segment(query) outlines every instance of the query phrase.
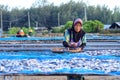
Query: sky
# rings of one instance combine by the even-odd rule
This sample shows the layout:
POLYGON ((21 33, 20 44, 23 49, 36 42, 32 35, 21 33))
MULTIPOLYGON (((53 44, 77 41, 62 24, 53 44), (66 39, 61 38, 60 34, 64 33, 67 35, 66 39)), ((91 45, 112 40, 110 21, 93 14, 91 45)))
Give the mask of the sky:
MULTIPOLYGON (((20 9, 23 8, 30 8, 31 7, 33 3, 35 3, 36 0, 0 0, 0 4, 2 5, 6 5, 10 7, 10 9, 17 7, 20 9)), ((115 6, 120 7, 120 0, 81 0, 84 2, 88 3, 88 5, 94 5, 94 6, 98 5, 103 6, 104 5, 108 6, 109 9, 110 7, 111 11, 115 6)), ((70 1, 71 0, 48 0, 49 3, 54 3, 54 5, 60 5, 62 3, 66 3, 70 1)), ((77 2, 77 1, 81 1, 79 0, 73 0, 77 2)))

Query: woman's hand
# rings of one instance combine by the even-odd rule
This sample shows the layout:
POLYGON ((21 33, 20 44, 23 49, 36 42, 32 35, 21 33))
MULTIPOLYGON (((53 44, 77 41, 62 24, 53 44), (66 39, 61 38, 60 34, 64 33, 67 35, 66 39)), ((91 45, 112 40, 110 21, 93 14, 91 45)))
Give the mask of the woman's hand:
POLYGON ((79 48, 76 49, 79 51, 83 50, 79 47, 79 48))
POLYGON ((70 42, 69 46, 72 47, 77 47, 77 43, 73 42, 70 42))

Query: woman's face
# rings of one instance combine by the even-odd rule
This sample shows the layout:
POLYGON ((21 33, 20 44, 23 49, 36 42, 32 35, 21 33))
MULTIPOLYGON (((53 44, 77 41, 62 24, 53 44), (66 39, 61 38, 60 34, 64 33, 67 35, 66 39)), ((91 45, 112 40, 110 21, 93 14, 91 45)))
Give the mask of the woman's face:
POLYGON ((74 27, 74 29, 77 33, 78 32, 80 31, 82 27, 80 23, 76 23, 74 27))

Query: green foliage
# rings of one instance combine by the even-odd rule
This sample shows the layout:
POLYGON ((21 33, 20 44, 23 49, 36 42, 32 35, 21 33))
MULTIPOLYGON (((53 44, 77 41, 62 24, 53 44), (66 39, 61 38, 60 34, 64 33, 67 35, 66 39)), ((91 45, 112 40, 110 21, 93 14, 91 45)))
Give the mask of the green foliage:
POLYGON ((95 32, 100 32, 98 31, 103 30, 104 26, 105 25, 101 22, 97 20, 93 21, 96 23, 96 27, 95 32))
POLYGON ((120 29, 109 29, 105 30, 101 30, 100 33, 101 34, 107 34, 116 33, 120 33, 120 29))
MULTIPOLYGON (((54 4, 48 4, 47 5, 46 0, 44 0, 43 5, 45 6, 43 6, 38 2, 41 2, 41 0, 40 0, 34 4, 35 5, 28 9, 21 8, 23 9, 15 8, 11 9, 13 10, 9 10, 9 6, 0 5, 0 10, 2 11, 4 20, 3 23, 4 27, 3 28, 4 31, 8 31, 8 27, 10 27, 10 23, 11 23, 11 27, 17 26, 15 27, 20 27, 25 26, 23 27, 28 27, 28 11, 30 14, 29 13, 30 18, 30 22, 31 26, 44 27, 54 27, 58 25, 58 16, 59 18, 60 25, 64 25, 67 21, 72 20, 75 18, 82 18, 80 19, 84 20, 85 6, 88 4, 82 1, 84 0, 81 0, 77 2, 73 0, 69 0, 69 2, 64 4, 63 3, 59 6, 55 6, 54 4), (58 15, 59 12, 59 17, 58 15)), ((99 20, 103 22, 105 24, 112 24, 113 22, 120 21, 120 8, 115 7, 113 10, 111 10, 106 6, 105 5, 101 6, 95 6, 89 5, 86 7, 87 19, 90 20, 99 20)), ((66 28, 63 28, 59 31, 63 32, 66 28)), ((90 25, 85 25, 88 26, 90 25)), ((97 33, 97 30, 96 31, 97 33)))
POLYGON ((98 32, 103 29, 104 25, 99 21, 97 20, 93 20, 95 21, 89 20, 91 21, 87 21, 83 24, 83 28, 86 32, 90 33, 94 33, 98 32))
POLYGON ((16 34, 18 31, 19 30, 21 29, 17 27, 13 27, 9 29, 8 34, 16 34))
POLYGON ((60 33, 61 32, 60 29, 62 28, 58 27, 54 27, 52 31, 52 33, 60 33))
POLYGON ((23 28, 17 27, 13 27, 9 29, 8 34, 14 34, 14 35, 21 29, 26 33, 24 34, 28 34, 29 30, 32 29, 34 35, 35 31, 34 28, 30 28, 22 27, 23 28))
POLYGON ((72 27, 73 21, 66 21, 68 22, 64 25, 66 26, 60 27, 54 27, 52 31, 54 33, 62 33, 67 29, 72 27))
POLYGON ((28 33, 29 29, 25 27, 22 28, 22 29, 26 35, 28 33))
POLYGON ((110 31, 108 30, 102 30, 98 33, 103 34, 110 34, 110 31))
POLYGON ((110 29, 109 32, 112 33, 120 33, 120 29, 110 29))
POLYGON ((64 27, 61 28, 60 32, 62 32, 62 33, 67 29, 71 28, 73 23, 73 21, 67 21, 67 22, 64 27))

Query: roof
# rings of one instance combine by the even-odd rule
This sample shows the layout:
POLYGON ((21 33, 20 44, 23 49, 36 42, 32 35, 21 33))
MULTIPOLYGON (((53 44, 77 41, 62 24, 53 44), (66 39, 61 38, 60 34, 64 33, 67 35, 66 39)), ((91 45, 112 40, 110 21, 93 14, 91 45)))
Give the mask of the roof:
POLYGON ((120 22, 114 22, 110 27, 110 29, 113 29, 120 28, 120 22))
POLYGON ((117 24, 120 26, 120 22, 114 22, 117 24))

